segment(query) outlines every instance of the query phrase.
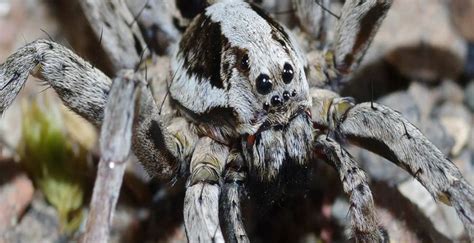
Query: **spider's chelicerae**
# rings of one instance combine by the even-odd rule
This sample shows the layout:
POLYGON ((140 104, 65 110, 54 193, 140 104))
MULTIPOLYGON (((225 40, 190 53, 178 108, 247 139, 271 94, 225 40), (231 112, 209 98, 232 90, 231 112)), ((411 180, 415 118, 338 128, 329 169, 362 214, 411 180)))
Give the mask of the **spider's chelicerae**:
MULTIPOLYGON (((317 158, 334 165, 349 197, 353 238, 359 242, 379 242, 388 240, 375 215, 373 198, 365 174, 339 142, 349 142, 379 154, 409 172, 438 200, 454 207, 472 239, 474 235, 474 192, 456 167, 414 126, 393 109, 372 102, 355 104, 351 98, 340 97, 336 92, 360 62, 391 4, 391 0, 362 0, 346 1, 338 18, 333 43, 326 43, 327 11, 328 1, 294 0, 294 6, 302 28, 325 48, 310 64, 291 32, 282 26, 255 4, 239 0, 216 0, 203 3, 201 12, 192 15, 183 34, 170 27, 174 21, 164 18, 151 24, 131 14, 125 3, 119 0, 100 1, 80 1, 87 17, 111 60, 116 72, 114 81, 66 48, 51 41, 39 40, 20 48, 0 66, 0 115, 11 104, 30 74, 46 81, 69 108, 97 126, 102 126, 103 161, 113 162, 116 154, 128 154, 130 147, 146 169, 152 176, 170 179, 180 175, 189 175, 185 197, 184 214, 187 237, 190 242, 248 241, 240 211, 240 199, 243 187, 249 178, 264 183, 271 183, 279 177, 286 166, 306 166, 317 158), (147 81, 147 70, 141 59, 148 52, 138 26, 154 26, 154 32, 145 32, 147 36, 167 42, 180 38, 178 45, 163 51, 172 53, 171 69, 167 86, 171 113, 161 114, 160 101, 154 99, 147 81), (120 144, 106 143, 110 140, 120 144)), ((145 16, 166 3, 150 0, 139 12, 145 16)), ((116 197, 109 203, 93 199, 93 203, 115 205, 116 197)), ((98 188, 107 178, 95 184, 98 188)), ((85 239, 95 239, 86 234, 85 239)))

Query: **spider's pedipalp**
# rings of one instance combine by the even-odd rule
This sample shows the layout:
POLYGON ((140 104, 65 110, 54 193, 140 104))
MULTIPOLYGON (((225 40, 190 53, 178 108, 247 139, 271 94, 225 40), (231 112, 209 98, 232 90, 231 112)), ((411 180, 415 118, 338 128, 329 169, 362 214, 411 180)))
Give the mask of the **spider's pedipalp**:
POLYGON ((203 137, 198 141, 191 160, 190 170, 191 174, 188 180, 188 185, 186 191, 184 206, 184 219, 187 237, 189 242, 224 242, 224 240, 219 221, 219 202, 221 175, 229 154, 229 148, 207 137, 203 137))
POLYGON ((367 181, 366 174, 359 167, 357 163, 347 151, 339 144, 334 140, 325 135, 321 135, 315 139, 315 150, 319 157, 333 164, 338 172, 343 185, 343 189, 349 196, 352 231, 353 236, 357 242, 389 242, 386 233, 379 225, 376 214, 372 194, 367 181))
MULTIPOLYGON (((447 204, 454 206, 466 229, 472 239, 474 235, 474 189, 463 177, 457 167, 414 126, 399 113, 385 106, 368 102, 356 105, 348 104, 346 106, 339 104, 342 109, 333 109, 333 113, 328 112, 329 120, 333 120, 335 132, 350 142, 380 155, 393 162, 410 173, 414 177, 429 191, 434 198, 447 204)), ((318 124, 327 127, 330 124, 318 124)))
POLYGON ((250 242, 243 223, 240 200, 244 190, 243 186, 246 180, 247 176, 245 168, 245 163, 242 156, 238 150, 232 150, 227 161, 226 166, 220 199, 220 219, 223 227, 223 231, 226 242, 238 243, 250 242))
POLYGON ((160 115, 159 107, 156 103, 149 88, 144 88, 141 92, 139 110, 135 119, 133 131, 134 131, 132 143, 133 150, 136 155, 144 167, 151 176, 164 179, 169 179, 175 177, 179 171, 187 166, 183 165, 188 162, 198 138, 191 128, 189 123, 183 118, 177 118, 169 119, 167 117, 160 115))

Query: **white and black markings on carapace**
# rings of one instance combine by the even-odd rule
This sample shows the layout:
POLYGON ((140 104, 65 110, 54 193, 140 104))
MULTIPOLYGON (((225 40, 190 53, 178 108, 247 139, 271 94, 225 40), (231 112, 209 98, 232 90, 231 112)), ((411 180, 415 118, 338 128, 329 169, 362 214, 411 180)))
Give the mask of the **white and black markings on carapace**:
POLYGON ((173 77, 170 89, 172 103, 187 117, 199 122, 214 127, 206 130, 217 130, 227 141, 242 142, 246 157, 260 176, 264 178, 274 178, 285 161, 292 161, 304 165, 310 146, 303 142, 312 140, 311 121, 305 112, 310 106, 308 87, 304 70, 306 62, 297 45, 284 28, 256 6, 242 1, 228 1, 213 4, 194 19, 183 36, 172 64, 173 77))
POLYGON ((204 116, 208 117, 213 114, 220 114, 225 109, 227 114, 232 114, 227 118, 237 121, 242 124, 249 123, 251 128, 239 130, 240 135, 244 133, 253 134, 263 120, 262 116, 270 113, 279 112, 286 113, 295 108, 288 108, 288 103, 309 102, 308 87, 304 71, 305 60, 285 29, 255 5, 239 1, 229 3, 216 3, 196 17, 182 37, 176 57, 172 65, 173 78, 170 89, 171 99, 186 113, 193 118, 204 116), (213 112, 216 108, 221 112, 213 112))

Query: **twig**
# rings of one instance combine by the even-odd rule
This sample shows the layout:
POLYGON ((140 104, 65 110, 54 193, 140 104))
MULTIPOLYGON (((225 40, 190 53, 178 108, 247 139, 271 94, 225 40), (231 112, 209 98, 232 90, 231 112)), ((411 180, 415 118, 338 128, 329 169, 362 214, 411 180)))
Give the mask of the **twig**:
POLYGON ((135 100, 137 91, 137 82, 132 71, 122 71, 113 82, 108 102, 105 111, 103 126, 101 130, 100 144, 102 156, 99 165, 97 176, 94 187, 89 214, 87 221, 86 232, 82 241, 94 243, 99 242, 107 242, 109 237, 110 229, 116 204, 118 199, 128 156, 131 148, 131 139, 135 100))

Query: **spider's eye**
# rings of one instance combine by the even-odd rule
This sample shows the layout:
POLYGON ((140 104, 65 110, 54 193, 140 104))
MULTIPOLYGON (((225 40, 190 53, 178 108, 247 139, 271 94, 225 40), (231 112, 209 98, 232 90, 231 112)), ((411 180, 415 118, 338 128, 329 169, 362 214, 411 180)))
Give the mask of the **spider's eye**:
POLYGON ((280 96, 276 95, 271 98, 271 102, 273 106, 279 106, 283 104, 283 101, 280 96))
POLYGON ((242 70, 247 71, 248 71, 250 67, 249 63, 249 59, 248 54, 245 54, 242 58, 241 60, 240 67, 242 70))
POLYGON ((256 86, 257 90, 259 93, 264 95, 269 93, 271 90, 273 85, 268 75, 264 74, 261 74, 257 77, 256 82, 256 86))
POLYGON ((287 84, 289 84, 292 80, 294 76, 294 72, 293 68, 289 63, 285 63, 284 66, 282 75, 283 81, 287 84))
POLYGON ((288 91, 284 91, 283 93, 283 97, 285 101, 289 100, 290 98, 290 93, 288 91))

